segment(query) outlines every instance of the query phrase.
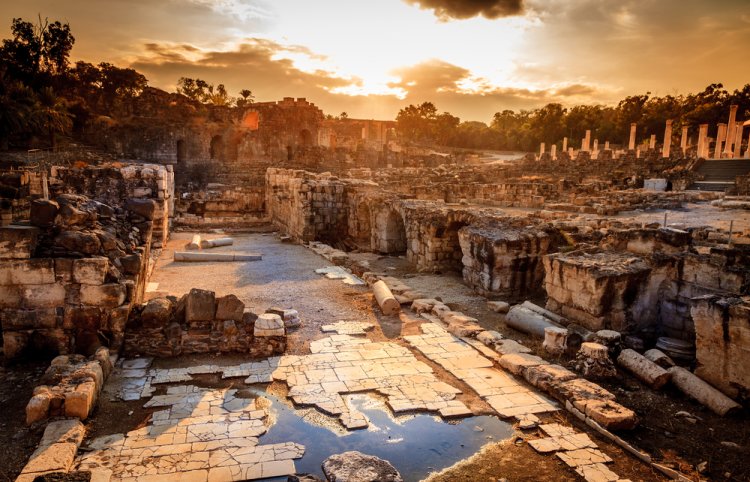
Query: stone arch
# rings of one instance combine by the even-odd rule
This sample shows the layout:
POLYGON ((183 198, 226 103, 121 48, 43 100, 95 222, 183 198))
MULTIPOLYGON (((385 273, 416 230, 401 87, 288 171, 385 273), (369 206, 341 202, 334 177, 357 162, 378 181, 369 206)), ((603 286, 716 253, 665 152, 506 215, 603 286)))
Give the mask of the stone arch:
POLYGON ((313 144, 313 137, 311 131, 307 129, 303 129, 299 132, 298 141, 298 145, 302 147, 311 147, 313 144))
POLYGON ((187 147, 185 142, 182 138, 176 141, 176 160, 178 164, 185 163, 187 156, 187 147))
POLYGON ((214 135, 210 141, 209 156, 211 160, 217 160, 221 161, 225 160, 225 156, 224 141, 222 135, 214 135))

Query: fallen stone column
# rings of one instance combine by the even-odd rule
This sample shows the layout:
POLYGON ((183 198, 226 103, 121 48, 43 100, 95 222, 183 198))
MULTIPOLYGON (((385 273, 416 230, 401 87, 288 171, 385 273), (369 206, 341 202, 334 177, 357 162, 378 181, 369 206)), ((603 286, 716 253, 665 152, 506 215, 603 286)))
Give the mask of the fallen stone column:
POLYGON ((174 262, 224 262, 247 261, 258 261, 262 260, 262 255, 258 254, 244 255, 228 253, 205 253, 183 252, 174 252, 174 262))
POLYGON ((564 326, 568 324, 568 320, 561 316, 535 304, 527 300, 522 303, 521 306, 535 312, 552 321, 560 325, 564 326))
POLYGON ((635 375, 639 379, 654 389, 658 389, 665 385, 671 377, 670 373, 642 355, 631 349, 626 349, 622 351, 617 359, 618 364, 622 366, 635 375))
POLYGON ((233 238, 227 238, 221 238, 210 240, 201 240, 199 244, 201 249, 208 249, 217 247, 228 246, 233 245, 233 238))
POLYGON ((381 280, 373 284, 373 290, 376 300, 384 315, 397 315, 400 311, 400 303, 395 298, 385 282, 381 280))
POLYGON ((196 234, 197 235, 193 235, 191 242, 186 245, 186 249, 191 250, 197 250, 201 248, 201 236, 196 234))
POLYGON ((681 367, 676 366, 668 369, 673 383, 678 388, 684 393, 709 408, 716 413, 722 416, 741 410, 740 405, 686 369, 681 367))
POLYGON ((562 328, 540 314, 522 305, 517 305, 510 309, 506 317, 506 324, 511 327, 518 330, 535 336, 541 338, 545 337, 545 328, 551 327, 562 328))

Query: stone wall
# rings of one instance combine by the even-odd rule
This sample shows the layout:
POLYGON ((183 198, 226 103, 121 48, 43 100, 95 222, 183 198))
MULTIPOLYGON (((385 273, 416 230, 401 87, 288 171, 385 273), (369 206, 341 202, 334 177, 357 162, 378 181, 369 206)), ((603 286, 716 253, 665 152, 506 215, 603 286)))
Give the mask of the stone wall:
POLYGON ((299 321, 282 319, 276 312, 259 316, 246 309, 244 303, 233 295, 218 297, 211 291, 194 289, 180 299, 162 298, 153 299, 133 311, 128 323, 125 351, 129 355, 143 355, 163 357, 170 357, 184 354, 230 352, 244 353, 251 357, 264 357, 283 353, 286 347, 286 332, 285 321, 299 321))
POLYGON ((750 302, 745 298, 726 298, 710 295, 693 299, 691 312, 695 325, 697 367, 694 373, 732 397, 747 400, 750 395, 750 335, 750 302))
POLYGON ((49 201, 37 199, 30 202, 29 218, 25 223, 0 227, 0 326, 6 360, 26 354, 45 357, 77 352, 89 354, 103 345, 116 349, 122 345, 125 326, 132 305, 141 301, 153 263, 151 256, 152 246, 160 246, 168 234, 168 199, 158 199, 159 194, 171 192, 170 186, 152 191, 155 199, 126 197, 142 188, 145 182, 159 184, 156 172, 167 172, 163 166, 156 171, 146 166, 117 166, 105 168, 58 170, 50 180, 50 191, 56 197, 49 201), (71 190, 93 192, 100 190, 99 200, 72 194, 55 194, 71 190), (158 242, 153 241, 155 231, 161 236, 158 242))

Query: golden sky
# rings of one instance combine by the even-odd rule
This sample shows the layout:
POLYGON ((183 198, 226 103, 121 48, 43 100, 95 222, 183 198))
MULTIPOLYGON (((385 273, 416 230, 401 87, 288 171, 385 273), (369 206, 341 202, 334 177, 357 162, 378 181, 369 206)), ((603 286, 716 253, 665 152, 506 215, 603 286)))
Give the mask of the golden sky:
POLYGON ((69 22, 77 40, 71 57, 96 63, 104 61, 135 68, 145 74, 151 84, 172 91, 179 76, 198 77, 214 83, 224 83, 232 94, 249 87, 258 101, 277 100, 285 96, 306 97, 331 114, 347 111, 350 117, 391 119, 403 105, 428 101, 466 120, 489 121, 495 112, 507 109, 533 108, 549 102, 576 103, 612 103, 627 95, 649 92, 660 95, 693 92, 719 81, 732 90, 750 82, 750 0, 261 0, 26 0, 0 3, 4 36, 8 36, 11 17, 34 19, 38 16, 69 22))

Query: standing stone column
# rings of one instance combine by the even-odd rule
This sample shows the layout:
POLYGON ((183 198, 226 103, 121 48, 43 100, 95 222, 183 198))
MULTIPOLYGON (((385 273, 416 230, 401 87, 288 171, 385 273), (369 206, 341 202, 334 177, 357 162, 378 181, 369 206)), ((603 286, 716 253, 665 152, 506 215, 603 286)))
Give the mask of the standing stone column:
POLYGON ((727 128, 726 124, 720 123, 718 125, 718 129, 714 152, 714 157, 718 159, 721 158, 722 149, 722 144, 726 138, 726 133, 727 135, 726 128, 727 128))
POLYGON ((698 158, 706 158, 708 153, 708 145, 707 138, 708 124, 701 124, 699 128, 699 132, 697 150, 697 154, 696 154, 698 158))
POLYGON ((550 149, 550 153, 551 157, 553 160, 557 160, 556 151, 556 144, 552 144, 551 148, 550 149))
POLYGON ((731 105, 729 118, 727 126, 726 136, 726 140, 724 152, 727 154, 732 154, 733 144, 735 140, 736 128, 735 124, 736 118, 736 114, 738 109, 738 105, 731 105))
POLYGON ((563 152, 567 152, 568 148, 567 143, 568 145, 568 138, 564 136, 562 146, 562 150, 563 152))
POLYGON ((741 150, 743 131, 744 127, 743 123, 737 122, 736 125, 736 130, 734 138, 734 147, 733 158, 741 158, 741 150))
POLYGON ((540 146, 540 154, 539 152, 540 158, 545 152, 545 143, 541 143, 540 146))
POLYGON ((633 150, 635 149, 636 135, 636 128, 637 124, 635 123, 631 123, 630 131, 630 135, 628 149, 632 151, 633 150))
POLYGON ((671 143, 672 131, 672 120, 667 120, 666 122, 664 138, 663 145, 662 153, 662 157, 669 158, 670 154, 671 143))
POLYGON ((683 157, 684 155, 688 145, 688 126, 683 126, 682 129, 681 142, 680 146, 683 152, 683 157))
POLYGON ((656 136, 657 135, 653 134, 650 136, 649 143, 649 149, 651 150, 655 149, 656 143, 656 136))
POLYGON ((585 136, 582 143, 582 148, 580 149, 584 152, 589 152, 590 150, 591 131, 590 130, 586 130, 585 136))
POLYGON ((609 141, 605 141, 605 145, 604 149, 606 150, 610 150, 610 143, 609 141))

